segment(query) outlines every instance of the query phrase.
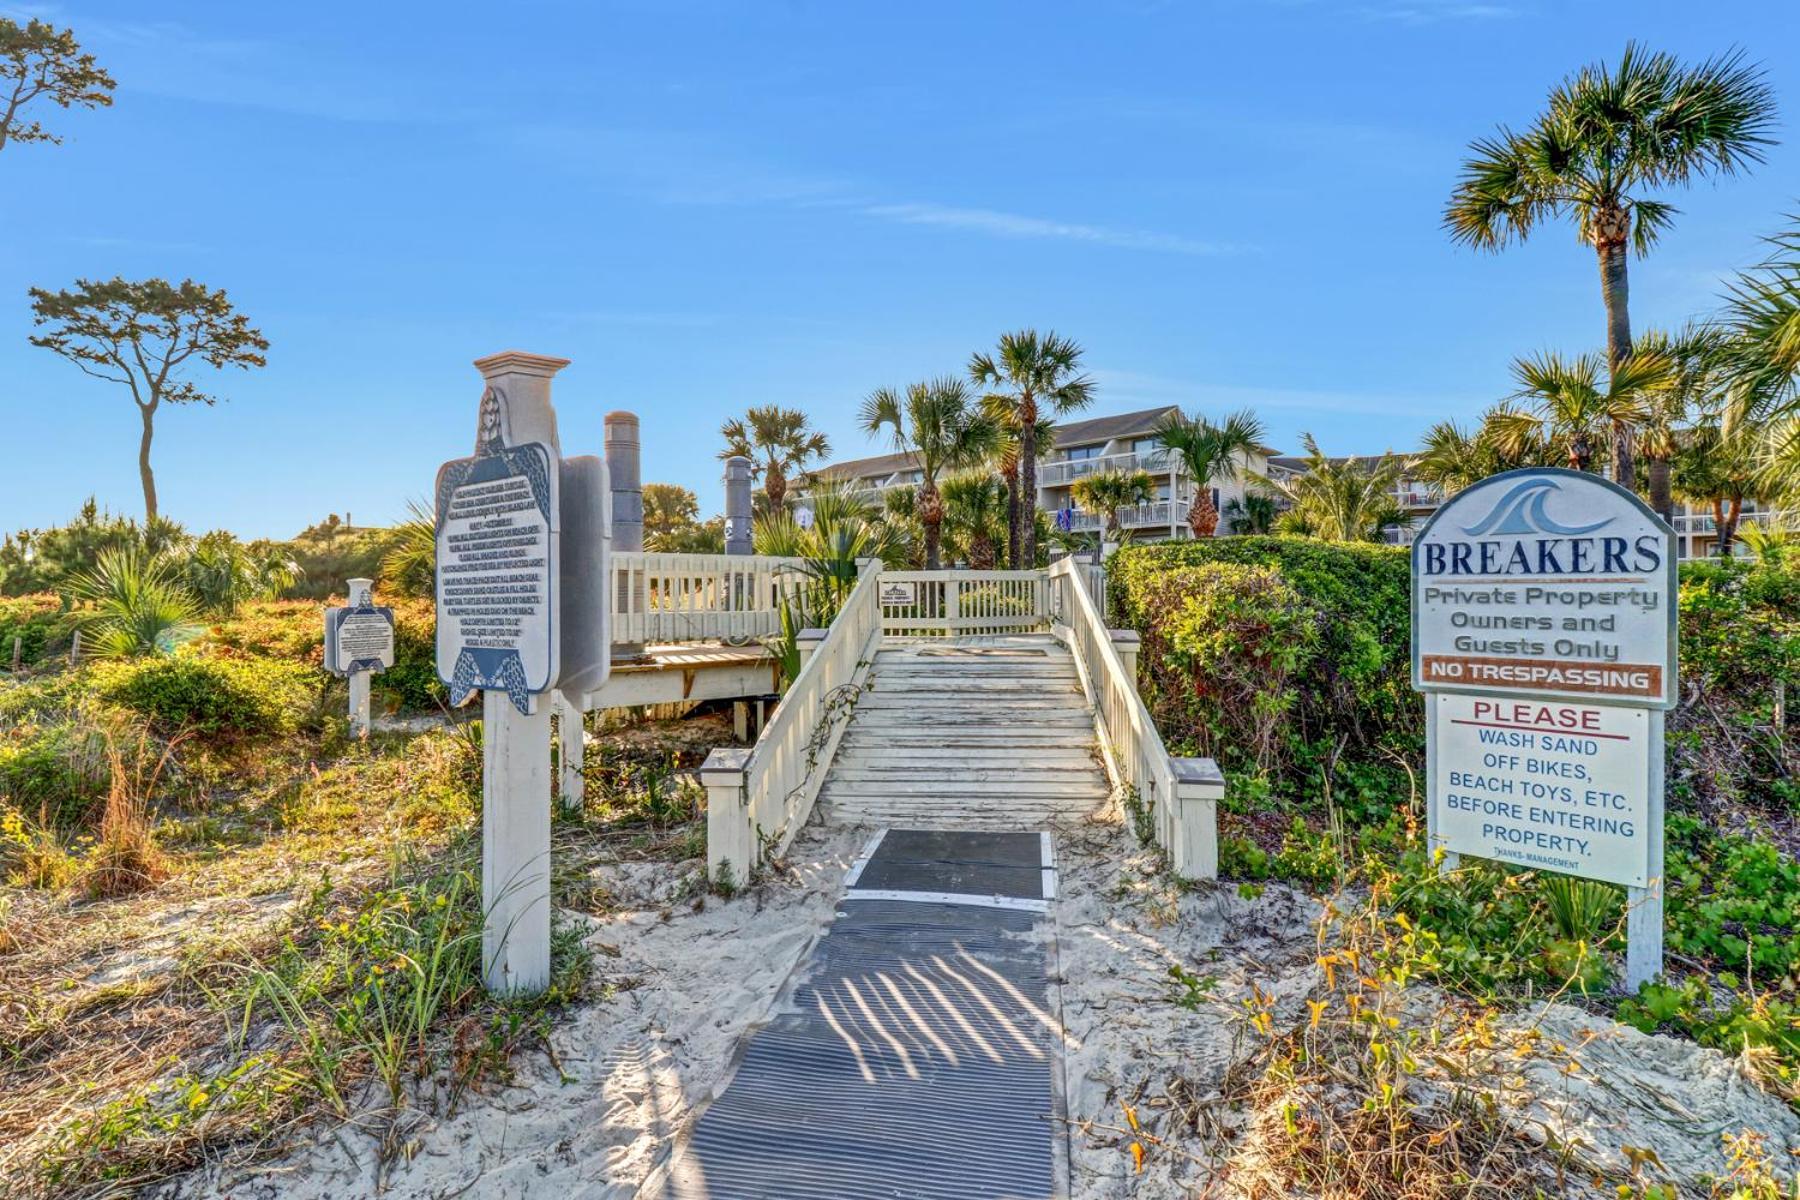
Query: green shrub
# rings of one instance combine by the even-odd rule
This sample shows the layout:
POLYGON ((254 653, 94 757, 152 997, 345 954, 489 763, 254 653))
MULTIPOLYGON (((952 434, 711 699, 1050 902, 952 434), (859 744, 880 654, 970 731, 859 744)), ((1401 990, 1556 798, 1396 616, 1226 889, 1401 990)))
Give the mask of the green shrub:
POLYGON ((96 665, 95 681, 102 699, 139 713, 167 734, 189 729, 204 735, 266 736, 292 732, 301 725, 316 701, 323 679, 303 664, 271 660, 239 659, 182 654, 174 657, 96 665))
MULTIPOLYGON (((213 625, 208 634, 209 646, 217 653, 237 659, 277 659, 305 664, 316 671, 323 671, 323 604, 310 601, 251 602, 240 607, 237 615, 213 625)), ((393 600, 396 619, 396 656, 394 666, 374 678, 373 689, 396 708, 407 710, 436 710, 446 695, 436 674, 435 615, 430 600, 393 600)))
POLYGON ((67 638, 60 630, 63 606, 59 598, 51 593, 34 593, 18 597, 0 597, 0 669, 10 667, 15 637, 20 641, 20 659, 23 664, 35 663, 44 657, 48 647, 67 645, 67 638))
POLYGON ((1328 761, 1341 771, 1362 761, 1418 758, 1422 754, 1423 705, 1410 686, 1408 553, 1397 547, 1327 543, 1287 537, 1232 537, 1125 547, 1110 560, 1108 578, 1115 619, 1141 634, 1140 675, 1146 698, 1173 753, 1208 752, 1230 773, 1274 766, 1277 792, 1316 791, 1328 761))

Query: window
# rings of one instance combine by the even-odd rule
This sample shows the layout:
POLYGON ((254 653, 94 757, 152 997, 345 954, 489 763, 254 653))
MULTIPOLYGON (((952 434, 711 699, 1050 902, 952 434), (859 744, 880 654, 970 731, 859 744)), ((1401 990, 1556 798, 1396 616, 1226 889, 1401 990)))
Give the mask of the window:
POLYGON ((1135 440, 1133 444, 1133 452, 1141 456, 1153 455, 1164 448, 1160 438, 1150 437, 1135 440))
POLYGON ((1099 444, 1093 446, 1071 447, 1065 453, 1065 459, 1072 461, 1084 461, 1098 457, 1102 448, 1099 444))

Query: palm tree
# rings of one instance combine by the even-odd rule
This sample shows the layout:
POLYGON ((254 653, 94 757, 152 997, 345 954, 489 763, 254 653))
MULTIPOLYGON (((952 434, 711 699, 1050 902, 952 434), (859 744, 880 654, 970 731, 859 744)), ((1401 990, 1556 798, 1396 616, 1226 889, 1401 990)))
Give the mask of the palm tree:
POLYGON ((1279 513, 1272 496, 1253 492, 1226 502, 1221 517, 1227 524, 1230 533, 1234 535, 1266 535, 1273 531, 1279 513))
POLYGON ((1155 483, 1148 472, 1140 470, 1135 472, 1104 471, 1085 476, 1074 483, 1071 493, 1078 504, 1103 516, 1107 540, 1118 541, 1121 531, 1119 509, 1149 503, 1155 497, 1155 483))
POLYGON ((1411 476, 1440 488, 1446 495, 1454 494, 1492 475, 1524 467, 1556 465, 1565 457, 1545 436, 1541 424, 1510 424, 1518 410, 1508 401, 1490 407, 1472 433, 1452 421, 1438 422, 1424 434, 1422 453, 1412 462, 1411 476))
POLYGON ((381 586, 387 593, 406 597, 424 597, 433 595, 435 582, 437 536, 435 514, 420 501, 415 499, 407 502, 408 516, 391 531, 379 562, 378 572, 381 586))
POLYGON ((1019 545, 1011 560, 1014 568, 1035 566, 1037 549, 1037 458, 1040 451, 1039 424, 1041 417, 1059 417, 1086 407, 1093 401, 1095 385, 1090 377, 1080 373, 1081 347, 1071 339, 1027 330, 1001 335, 995 356, 977 352, 970 358, 969 373, 976 385, 1007 390, 989 392, 990 403, 1008 416, 1001 426, 1015 431, 1018 438, 1016 472, 1018 503, 1011 521, 1019 545))
MULTIPOLYGON (((1528 451, 1534 438, 1543 438, 1565 445, 1569 468, 1587 472, 1594 464, 1596 443, 1602 441, 1606 432, 1643 420, 1650 410, 1649 395, 1672 384, 1673 366, 1666 356, 1653 350, 1628 354, 1610 372, 1597 354, 1586 354, 1571 360, 1551 351, 1532 358, 1514 360, 1513 373, 1519 385, 1514 397, 1528 402, 1531 407, 1498 409, 1488 420, 1501 452, 1514 456, 1528 451)), ((1619 442, 1612 442, 1616 455, 1619 442)))
POLYGON ((728 419, 720 428, 727 445, 718 455, 721 460, 741 456, 752 460, 752 478, 761 478, 770 510, 783 508, 789 477, 803 474, 810 463, 829 454, 829 444, 825 434, 810 430, 808 418, 803 412, 774 405, 751 407, 744 417, 728 419))
MULTIPOLYGON (((1647 53, 1630 43, 1615 68, 1595 63, 1568 77, 1550 93, 1545 110, 1524 133, 1502 127, 1492 136, 1474 141, 1443 219, 1453 239, 1492 251, 1525 239, 1544 218, 1573 217, 1580 236, 1598 255, 1607 320, 1607 361, 1615 372, 1622 369, 1633 348, 1628 311, 1627 247, 1644 256, 1671 222, 1677 209, 1644 193, 1715 174, 1729 175, 1761 160, 1776 115, 1773 94, 1760 71, 1735 52, 1686 68, 1668 54, 1647 53)), ((1630 424, 1618 423, 1612 429, 1613 480, 1633 487, 1634 471, 1630 424)))
POLYGON ((865 400, 860 416, 864 430, 871 435, 889 429, 896 449, 912 455, 920 472, 915 513, 923 532, 925 570, 939 570, 944 507, 936 482, 941 471, 971 466, 983 460, 996 443, 998 427, 975 399, 966 382, 954 377, 942 377, 928 382, 910 385, 903 395, 889 388, 878 389, 865 400))
MULTIPOLYGON (((988 395, 983 398, 984 410, 995 424, 998 431, 992 455, 993 466, 1001 477, 1005 494, 1006 511, 1005 562, 1016 567, 1020 560, 1020 537, 1021 533, 1019 471, 1022 441, 1015 423, 1016 415, 1006 397, 988 395)), ((1047 416, 1040 416, 1035 429, 1035 443, 1041 447, 1051 447, 1055 436, 1055 421, 1047 416)))
POLYGON ((1233 481, 1248 471, 1251 456, 1260 451, 1266 435, 1264 424, 1248 408, 1229 415, 1217 426, 1198 413, 1187 417, 1178 412, 1171 413, 1154 430, 1163 447, 1152 456, 1152 465, 1165 465, 1171 457, 1179 459, 1195 487, 1195 497, 1187 518, 1194 538, 1214 537, 1220 516, 1210 493, 1214 481, 1233 481))
POLYGON ((1716 534, 1716 553, 1721 557, 1730 557, 1745 500, 1756 496, 1767 485, 1768 473, 1762 455, 1764 429, 1744 419, 1729 427, 1716 415, 1703 415, 1689 430, 1675 456, 1673 476, 1674 490, 1687 502, 1708 506, 1712 512, 1716 534))
POLYGON ((1411 515, 1398 504, 1393 491, 1409 467, 1405 459, 1390 454, 1374 460, 1351 458, 1333 459, 1324 455, 1310 432, 1301 438, 1307 453, 1305 472, 1286 480, 1272 480, 1270 485, 1288 500, 1291 508, 1278 519, 1277 528, 1285 532, 1300 533, 1330 541, 1365 542, 1381 541, 1385 528, 1411 524, 1411 515))
POLYGON ((1730 379, 1723 368, 1732 352, 1732 337, 1725 327, 1715 324, 1690 324, 1675 334, 1652 330, 1637 341, 1637 354, 1650 353, 1665 357, 1670 368, 1667 385, 1648 393, 1641 431, 1650 506, 1669 524, 1674 521, 1673 462, 1685 435, 1685 425, 1695 414, 1720 412, 1730 379))
POLYGON ((977 470, 947 477, 942 486, 942 496, 945 512, 944 532, 953 556, 962 558, 972 570, 993 570, 1007 535, 1007 488, 1002 478, 989 470, 977 470))

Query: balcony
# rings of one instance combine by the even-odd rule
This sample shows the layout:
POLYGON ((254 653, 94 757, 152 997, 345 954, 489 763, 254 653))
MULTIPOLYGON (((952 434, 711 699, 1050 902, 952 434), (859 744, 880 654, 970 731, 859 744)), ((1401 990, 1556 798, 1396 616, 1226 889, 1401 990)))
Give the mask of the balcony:
POLYGON ((1433 508, 1443 505, 1444 499, 1442 491, 1434 486, 1414 483, 1406 483, 1395 488, 1392 493, 1395 502, 1402 507, 1409 509, 1433 508))
MULTIPOLYGON (((1171 525, 1185 525, 1191 506, 1187 501, 1159 501, 1145 504, 1121 508, 1118 513, 1121 526, 1127 529, 1166 529, 1171 525)), ((1099 514, 1078 510, 1072 514, 1072 530, 1076 532, 1095 532, 1102 529, 1104 522, 1099 514)))
MULTIPOLYGON (((1757 525, 1773 530, 1800 530, 1800 510, 1772 510, 1768 511, 1744 511, 1737 522, 1740 530, 1746 526, 1757 525)), ((1678 536, 1699 535, 1713 535, 1717 533, 1717 523, 1711 513, 1678 514, 1674 519, 1674 529, 1678 536)))
POLYGON ((1038 483, 1040 487, 1052 488, 1068 486, 1077 480, 1093 474, 1109 472, 1127 473, 1142 469, 1163 473, 1171 469, 1177 460, 1171 459, 1169 463, 1157 463, 1155 453, 1142 455, 1132 452, 1085 459, 1068 459, 1041 461, 1038 466, 1038 483))

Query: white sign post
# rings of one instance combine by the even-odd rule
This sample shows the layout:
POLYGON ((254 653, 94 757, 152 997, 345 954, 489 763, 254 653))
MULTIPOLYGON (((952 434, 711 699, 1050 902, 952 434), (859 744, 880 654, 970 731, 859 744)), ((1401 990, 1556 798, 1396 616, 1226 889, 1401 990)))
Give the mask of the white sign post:
POLYGON ((1449 870, 1463 853, 1615 883, 1628 889, 1626 985, 1633 989, 1659 974, 1662 966, 1664 713, 1677 699, 1676 611, 1677 587, 1673 531, 1633 494, 1593 474, 1546 468, 1502 473, 1461 492, 1439 509, 1417 537, 1412 551, 1413 681, 1427 701, 1428 837, 1449 870))
POLYGON ((475 362, 485 379, 474 455, 443 464, 435 488, 437 543, 436 594, 438 672, 458 706, 480 690, 483 700, 483 975, 490 992, 542 992, 550 978, 550 891, 551 691, 585 698, 607 675, 604 587, 607 525, 604 466, 597 457, 562 459, 549 382, 568 360, 507 351, 475 362))
POLYGON ((365 738, 370 728, 370 687, 372 674, 384 671, 393 665, 395 654, 395 622, 392 608, 374 605, 372 597, 373 581, 365 578, 347 580, 348 605, 328 607, 325 611, 324 666, 330 673, 347 678, 349 689, 348 725, 353 736, 365 738))

